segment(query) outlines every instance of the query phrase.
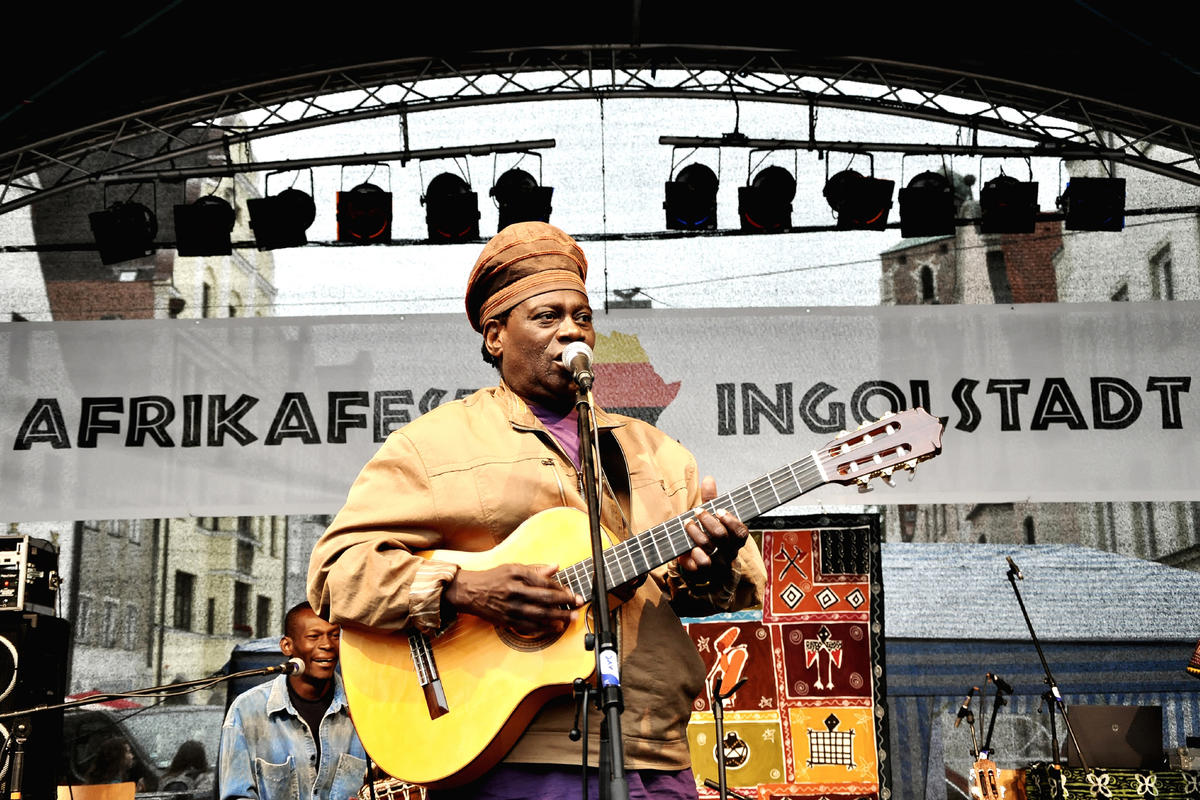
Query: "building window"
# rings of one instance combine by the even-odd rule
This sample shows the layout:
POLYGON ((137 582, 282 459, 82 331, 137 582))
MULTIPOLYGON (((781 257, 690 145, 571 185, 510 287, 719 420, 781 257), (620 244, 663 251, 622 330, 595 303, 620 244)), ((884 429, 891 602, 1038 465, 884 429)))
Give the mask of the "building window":
POLYGON ((986 259, 989 281, 993 290, 994 302, 998 304, 1010 304, 1014 301, 1008 277, 1003 250, 992 250, 987 252, 986 259))
POLYGON ((195 578, 193 574, 177 570, 175 574, 174 599, 174 627, 183 630, 192 630, 193 620, 193 606, 195 578))
POLYGON ((932 303, 936 302, 936 295, 933 272, 929 265, 925 265, 920 268, 919 276, 920 278, 921 296, 922 303, 932 303))
POLYGON ((255 632, 258 637, 265 637, 271 635, 271 599, 263 595, 257 595, 255 632))
POLYGON ((207 599, 207 608, 206 631, 207 635, 213 635, 215 632, 215 598, 211 597, 207 599))
POLYGON ((104 600, 104 610, 102 634, 102 646, 109 648, 113 648, 117 646, 117 642, 119 629, 118 606, 116 600, 104 600))
POLYGON ((236 546, 237 552, 237 570, 242 573, 249 574, 253 571, 254 546, 252 543, 238 539, 236 546))
POLYGON ((207 318, 211 316, 212 300, 212 286, 207 282, 202 283, 201 316, 207 318))
POLYGON ((1150 268, 1151 298, 1155 300, 1174 300, 1172 255, 1170 244, 1167 244, 1157 251, 1150 259, 1149 264, 1150 268))
POLYGON ((107 522, 104 527, 105 527, 109 536, 116 537, 121 537, 125 534, 122 528, 123 522, 126 526, 128 522, 127 520, 115 520, 107 522))
POLYGON ((235 634, 243 634, 248 636, 252 634, 249 617, 251 588, 249 584, 238 581, 234 585, 233 630, 235 634))
POLYGON ((279 518, 275 517, 271 517, 270 522, 270 528, 269 551, 271 557, 275 557, 278 555, 277 548, 277 533, 279 518))
POLYGON ((1023 521, 1023 525, 1025 540, 1026 544, 1036 544, 1035 522, 1031 516, 1026 516, 1023 521))
POLYGON ((92 633, 91 618, 92 603, 90 595, 80 594, 78 598, 77 614, 77 618, 75 626, 76 640, 81 643, 87 643, 92 633))
POLYGON ((140 545, 142 540, 141 521, 139 520, 130 520, 127 533, 128 539, 132 544, 140 545))
POLYGON ((128 604, 126 608, 125 622, 123 631, 124 635, 124 648, 127 650, 134 650, 137 646, 138 616, 138 609, 136 605, 128 604))

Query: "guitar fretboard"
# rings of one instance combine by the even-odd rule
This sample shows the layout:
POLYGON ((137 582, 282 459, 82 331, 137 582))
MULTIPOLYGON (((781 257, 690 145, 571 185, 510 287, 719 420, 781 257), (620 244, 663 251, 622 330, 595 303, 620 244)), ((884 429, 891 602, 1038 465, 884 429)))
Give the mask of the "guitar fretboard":
MULTIPOLYGON (((695 517, 694 511, 689 511, 604 550, 605 579, 611 588, 632 580, 692 549, 695 545, 684 526, 695 517)), ((702 504, 701 508, 713 512, 719 508, 725 508, 743 520, 748 520, 773 509, 825 483, 814 452, 804 458, 762 476, 728 493, 702 504)), ((559 571, 557 578, 565 587, 587 599, 591 598, 594 576, 593 559, 589 557, 559 571)))

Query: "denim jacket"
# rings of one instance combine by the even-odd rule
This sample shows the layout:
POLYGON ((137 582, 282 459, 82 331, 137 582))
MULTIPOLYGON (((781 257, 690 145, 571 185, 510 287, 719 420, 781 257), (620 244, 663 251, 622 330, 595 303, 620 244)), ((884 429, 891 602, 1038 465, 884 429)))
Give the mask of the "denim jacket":
POLYGON ((340 674, 334 673, 334 696, 320 724, 321 754, 318 764, 314 740, 307 724, 291 703, 284 675, 250 689, 237 697, 231 705, 222 728, 219 773, 221 800, 232 798, 256 798, 260 800, 346 800, 354 797, 364 783, 367 768, 366 755, 350 717, 340 674))

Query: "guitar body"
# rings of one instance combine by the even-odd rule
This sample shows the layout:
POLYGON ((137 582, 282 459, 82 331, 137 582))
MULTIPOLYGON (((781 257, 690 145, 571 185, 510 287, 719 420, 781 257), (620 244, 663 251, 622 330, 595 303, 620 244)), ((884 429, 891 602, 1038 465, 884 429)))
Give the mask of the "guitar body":
MULTIPOLYGON (((593 674, 596 655, 583 647, 588 615, 581 613, 562 635, 539 640, 519 637, 471 615, 460 615, 448 629, 430 640, 449 712, 434 718, 427 704, 405 634, 345 626, 342 632, 340 660, 350 710, 360 739, 373 760, 390 775, 405 782, 434 787, 455 786, 481 776, 509 751, 543 703, 560 694, 571 692, 573 680, 593 674)), ((508 563, 571 565, 592 557, 588 516, 580 510, 565 507, 546 510, 531 517, 495 548, 479 552, 441 550, 422 553, 424 557, 454 563, 468 570, 482 570, 508 563)))

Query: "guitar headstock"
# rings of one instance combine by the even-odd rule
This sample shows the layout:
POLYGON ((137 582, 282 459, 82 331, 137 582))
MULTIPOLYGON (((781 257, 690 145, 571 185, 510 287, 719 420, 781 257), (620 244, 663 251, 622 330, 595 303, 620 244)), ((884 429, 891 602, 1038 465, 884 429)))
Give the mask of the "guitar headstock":
POLYGON ((895 413, 888 413, 875 422, 865 423, 853 431, 843 432, 825 445, 815 451, 822 469, 830 482, 859 485, 860 491, 868 491, 870 481, 879 476, 893 486, 893 475, 898 470, 914 472, 917 464, 940 453, 944 422, 919 407, 895 413))

